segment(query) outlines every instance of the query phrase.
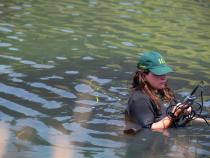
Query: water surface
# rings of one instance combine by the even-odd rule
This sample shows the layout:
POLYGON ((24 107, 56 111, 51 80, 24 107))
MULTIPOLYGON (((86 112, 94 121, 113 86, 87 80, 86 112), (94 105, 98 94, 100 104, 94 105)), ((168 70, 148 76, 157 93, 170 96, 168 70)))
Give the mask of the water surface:
POLYGON ((210 141, 209 128, 202 124, 195 124, 185 128, 173 129, 163 132, 154 132, 146 129, 134 136, 123 135, 124 123, 123 111, 126 105, 132 76, 136 68, 137 55, 142 52, 150 50, 157 50, 161 52, 175 71, 169 78, 169 84, 181 100, 203 79, 205 83, 204 94, 204 112, 210 112, 210 73, 209 69, 210 59, 210 28, 210 2, 206 0, 198 0, 169 1, 165 0, 149 1, 139 1, 135 0, 125 1, 118 0, 112 1, 86 0, 80 1, 74 0, 46 1, 23 0, 18 2, 14 0, 1 0, 0 5, 0 126, 1 143, 0 158, 30 158, 43 157, 48 158, 91 157, 109 157, 116 158, 139 157, 196 157, 210 157, 210 141))

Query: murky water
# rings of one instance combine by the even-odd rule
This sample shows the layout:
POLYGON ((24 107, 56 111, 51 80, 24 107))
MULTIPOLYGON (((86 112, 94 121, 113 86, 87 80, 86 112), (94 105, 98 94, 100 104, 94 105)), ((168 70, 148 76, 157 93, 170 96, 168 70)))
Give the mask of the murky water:
POLYGON ((19 1, 11 0, 0 0, 0 158, 35 158, 39 157, 52 158, 108 157, 118 158, 137 157, 197 157, 210 157, 210 129, 203 124, 193 125, 185 128, 173 129, 160 133, 150 131, 145 129, 135 136, 128 136, 123 134, 124 122, 124 117, 122 113, 126 104, 129 92, 128 88, 135 68, 137 54, 146 50, 159 50, 168 59, 168 63, 177 71, 169 76, 169 84, 180 97, 189 93, 200 80, 205 80, 204 107, 204 112, 210 111, 210 30, 210 2, 206 0, 189 0, 177 1, 159 0, 155 1, 119 0, 112 1, 86 0, 81 1, 75 0, 44 1, 26 0, 19 1))

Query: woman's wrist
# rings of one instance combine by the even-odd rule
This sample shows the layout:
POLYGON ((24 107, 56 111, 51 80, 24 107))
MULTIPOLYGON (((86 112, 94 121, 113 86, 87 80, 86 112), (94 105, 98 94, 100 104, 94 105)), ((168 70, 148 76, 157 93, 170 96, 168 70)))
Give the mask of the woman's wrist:
POLYGON ((172 118, 170 119, 175 119, 177 116, 174 114, 176 113, 170 112, 168 113, 168 117, 172 118))

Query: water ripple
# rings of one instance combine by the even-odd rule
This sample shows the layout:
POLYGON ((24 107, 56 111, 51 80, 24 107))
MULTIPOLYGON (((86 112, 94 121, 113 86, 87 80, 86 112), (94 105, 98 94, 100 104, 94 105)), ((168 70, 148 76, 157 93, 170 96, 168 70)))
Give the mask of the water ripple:
POLYGON ((11 36, 7 36, 7 38, 12 39, 13 39, 17 40, 21 42, 23 41, 25 41, 17 36, 13 36, 15 35, 11 36))
POLYGON ((61 29, 60 31, 67 33, 74 33, 74 30, 68 29, 61 29))
MULTIPOLYGON (((16 130, 20 130, 25 127, 30 127, 37 130, 38 137, 39 135, 43 140, 50 141, 50 135, 55 134, 55 135, 58 134, 58 135, 62 134, 62 133, 54 128, 51 127, 46 125, 42 122, 36 119, 29 118, 25 119, 20 119, 16 121, 16 125, 15 126, 16 130)), ((53 145, 53 142, 52 143, 53 145)))
POLYGON ((65 57, 56 57, 56 59, 61 60, 67 60, 69 58, 65 57))
MULTIPOLYGON (((13 119, 13 117, 6 114, 0 111, 1 121, 3 120, 4 121, 12 121, 13 119)), ((0 106, 1 106, 1 105, 0 104, 0 106)))
POLYGON ((11 66, 7 65, 0 65, 0 74, 8 74, 13 72, 13 69, 12 71, 11 66))
POLYGON ((12 30, 5 27, 0 27, 0 32, 12 32, 12 30))
POLYGON ((206 101, 204 101, 204 106, 210 108, 210 100, 206 101))
POLYGON ((27 75, 20 73, 12 72, 7 75, 12 78, 10 79, 14 82, 20 83, 25 82, 23 80, 18 78, 19 77, 26 77, 27 75))
POLYGON ((79 74, 79 71, 75 71, 71 70, 72 71, 66 71, 63 73, 68 74, 74 75, 79 74))
POLYGON ((121 42, 122 44, 126 46, 133 47, 135 46, 135 44, 128 42, 121 42))
POLYGON ((92 110, 92 108, 88 107, 80 107, 78 106, 74 108, 73 111, 73 112, 84 113, 91 112, 92 110))
POLYGON ((92 100, 77 100, 76 102, 81 104, 93 106, 105 105, 105 103, 92 100))
POLYGON ((12 77, 25 77, 28 76, 22 73, 18 73, 14 72, 12 73, 11 73, 7 76, 12 77))
POLYGON ((37 64, 36 62, 28 60, 22 60, 22 58, 18 57, 9 56, 5 55, 0 55, 0 57, 7 59, 9 59, 13 60, 18 61, 23 64, 28 65, 30 65, 35 68, 44 69, 49 69, 54 68, 54 65, 41 64, 37 64))
POLYGON ((125 122, 121 120, 117 120, 111 119, 113 120, 107 119, 93 119, 90 121, 88 121, 88 123, 99 124, 103 124, 112 125, 116 126, 123 127, 125 123, 123 123, 125 122))
POLYGON ((46 89, 54 93, 59 95, 60 96, 73 99, 76 98, 77 98, 73 93, 69 92, 68 92, 64 90, 49 86, 43 83, 35 82, 33 83, 28 83, 29 85, 33 87, 46 89))
POLYGON ((93 76, 89 75, 88 78, 102 85, 106 84, 112 81, 112 79, 102 79, 95 76, 93 76))
MULTIPOLYGON (((112 148, 117 147, 121 147, 122 145, 123 144, 116 141, 113 141, 108 139, 104 139, 102 138, 98 139, 91 136, 89 135, 92 134, 106 134, 106 133, 110 135, 113 133, 109 132, 102 132, 94 130, 86 129, 88 128, 83 128, 80 124, 76 123, 70 123, 72 124, 66 123, 65 122, 64 127, 67 129, 72 130, 72 134, 70 136, 70 140, 73 141, 86 142, 90 142, 91 144, 103 147, 110 147, 112 148)), ((115 134, 114 132, 113 135, 115 134)))
POLYGON ((120 94, 124 96, 128 95, 127 88, 119 87, 113 87, 113 86, 108 89, 112 92, 114 92, 120 94), (124 90, 124 91, 123 92, 123 90, 124 90))
POLYGON ((90 56, 86 56, 86 57, 81 58, 84 60, 94 60, 94 58, 90 56))
POLYGON ((14 5, 14 6, 9 7, 10 9, 15 10, 21 10, 22 8, 22 7, 14 5))
POLYGON ((18 83, 20 83, 25 82, 21 79, 15 78, 11 78, 12 81, 18 83))
POLYGON ((50 65, 42 64, 33 64, 32 67, 40 69, 50 69, 56 67, 54 65, 50 65))
POLYGON ((56 79, 60 79, 61 80, 65 78, 60 76, 54 75, 51 76, 43 77, 39 78, 42 80, 56 79))
POLYGON ((60 31, 66 33, 74 33, 74 30, 67 28, 69 29, 59 29, 55 28, 55 30, 60 31))
POLYGON ((0 47, 8 47, 12 46, 12 44, 4 42, 0 42, 0 47))
POLYGON ((76 91, 83 93, 89 93, 94 91, 89 85, 83 84, 79 84, 75 86, 76 91))
POLYGON ((121 2, 118 4, 122 5, 127 6, 133 6, 134 4, 127 2, 121 2))
POLYGON ((31 116, 36 117, 34 116, 42 115, 42 114, 32 109, 25 107, 22 105, 20 105, 5 99, 0 97, 0 106, 2 106, 13 111, 15 111, 21 113, 22 113, 27 116, 31 116))
POLYGON ((10 47, 10 48, 7 49, 13 51, 18 51, 19 49, 14 47, 10 47))
POLYGON ((22 59, 19 57, 10 56, 4 55, 0 55, 0 57, 7 59, 15 60, 16 61, 20 61, 22 59))
POLYGON ((0 92, 7 94, 13 95, 21 98, 24 99, 37 103, 41 104, 44 108, 51 109, 53 109, 61 107, 61 103, 59 102, 53 101, 49 101, 40 97, 37 95, 29 92, 23 89, 10 86, 6 85, 2 83, 0 83, 0 88, 1 86, 0 92))

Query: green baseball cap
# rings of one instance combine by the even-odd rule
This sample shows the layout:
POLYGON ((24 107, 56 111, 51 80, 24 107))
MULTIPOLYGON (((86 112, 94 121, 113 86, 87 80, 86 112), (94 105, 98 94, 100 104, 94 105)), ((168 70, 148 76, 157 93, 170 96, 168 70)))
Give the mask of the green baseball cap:
POLYGON ((156 75, 163 75, 173 71, 166 63, 164 59, 159 52, 154 51, 150 51, 139 55, 137 66, 138 69, 147 70, 148 70, 152 73, 156 75))

